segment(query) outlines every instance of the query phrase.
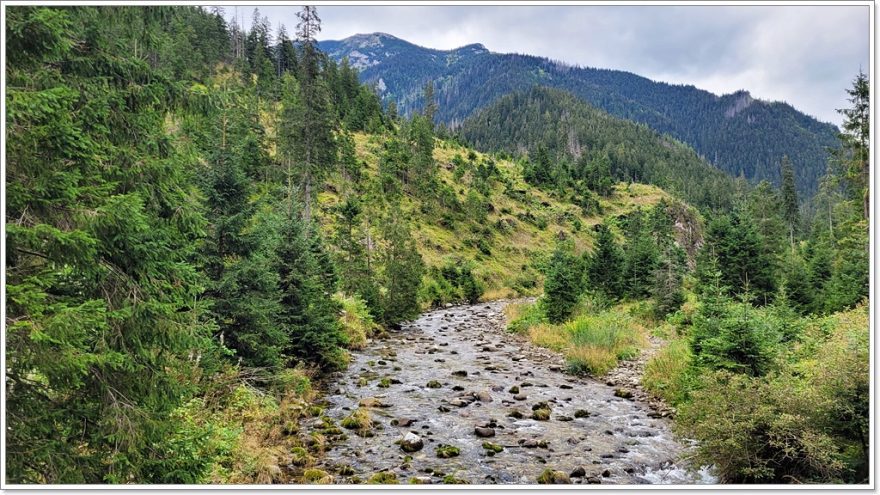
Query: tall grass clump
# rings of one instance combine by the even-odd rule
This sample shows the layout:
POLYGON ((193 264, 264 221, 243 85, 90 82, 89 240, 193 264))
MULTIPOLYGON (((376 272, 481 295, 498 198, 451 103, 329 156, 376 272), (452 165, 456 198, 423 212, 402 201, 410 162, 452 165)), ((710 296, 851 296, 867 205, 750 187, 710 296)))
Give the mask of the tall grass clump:
POLYGON ((691 378, 689 371, 693 358, 689 343, 685 338, 671 341, 647 362, 642 380, 642 384, 647 390, 670 404, 677 404, 687 399, 689 389, 693 386, 690 382, 691 378))
POLYGON ((507 305, 504 310, 508 324, 507 329, 514 333, 524 333, 532 327, 546 322, 546 318, 539 304, 535 303, 516 303, 507 305))
POLYGON ((603 375, 616 365, 618 360, 632 358, 638 355, 639 349, 645 345, 645 329, 630 316, 613 310, 609 310, 598 314, 578 317, 563 326, 565 333, 569 336, 570 344, 565 354, 570 372, 603 375))

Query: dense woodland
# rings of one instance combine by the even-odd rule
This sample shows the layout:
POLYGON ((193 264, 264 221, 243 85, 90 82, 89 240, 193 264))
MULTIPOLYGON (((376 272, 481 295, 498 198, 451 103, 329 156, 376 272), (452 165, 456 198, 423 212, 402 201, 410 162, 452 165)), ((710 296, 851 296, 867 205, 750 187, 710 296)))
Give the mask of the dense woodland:
POLYGON ((222 12, 193 7, 148 7, 11 7, 7 9, 6 348, 7 477, 13 483, 261 483, 326 480, 326 473, 307 467, 343 434, 333 424, 305 441, 297 434, 301 420, 325 418, 316 403, 323 377, 347 365, 348 352, 433 305, 543 293, 513 321, 512 330, 555 332, 575 343, 565 346, 571 372, 599 375, 636 350, 641 338, 628 324, 650 325, 670 343, 649 366, 646 387, 678 408, 681 433, 700 441, 700 462, 716 465, 723 482, 864 482, 868 466, 868 80, 861 73, 854 82, 840 142, 810 204, 816 213, 805 220, 799 159, 779 161, 780 186, 739 182, 711 168, 685 145, 546 89, 508 97, 465 127, 471 139, 508 152, 479 155, 434 130, 444 103, 425 80, 420 109, 403 118, 381 100, 346 61, 336 62, 317 49, 321 22, 315 7, 301 9, 296 27, 273 30, 256 9, 249 31, 226 23, 222 12), (571 103, 569 115, 540 132, 524 123, 571 103), (526 248, 508 241, 527 238, 526 248))

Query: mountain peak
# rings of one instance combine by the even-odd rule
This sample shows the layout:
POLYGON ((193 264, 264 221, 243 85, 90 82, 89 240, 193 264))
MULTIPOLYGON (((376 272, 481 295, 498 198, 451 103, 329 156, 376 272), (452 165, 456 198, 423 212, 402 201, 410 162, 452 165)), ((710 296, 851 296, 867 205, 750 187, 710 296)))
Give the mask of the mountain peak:
POLYGON ((458 48, 453 51, 457 51, 455 52, 468 51, 476 52, 480 53, 489 51, 483 44, 479 43, 472 43, 458 48))

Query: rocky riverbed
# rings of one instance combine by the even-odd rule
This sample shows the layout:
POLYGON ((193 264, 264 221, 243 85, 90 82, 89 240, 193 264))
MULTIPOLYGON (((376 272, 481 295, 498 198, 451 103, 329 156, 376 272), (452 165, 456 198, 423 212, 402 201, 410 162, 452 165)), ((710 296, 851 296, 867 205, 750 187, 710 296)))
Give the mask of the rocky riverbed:
POLYGON ((549 482, 624 484, 666 483, 683 484, 715 482, 707 470, 688 470, 679 461, 689 449, 672 436, 667 419, 643 402, 602 381, 565 374, 562 357, 504 331, 503 302, 454 307, 431 312, 391 333, 389 338, 372 342, 364 351, 355 352, 348 370, 338 375, 326 398, 327 416, 349 429, 345 439, 332 444, 318 467, 334 475, 336 483, 363 482, 378 473, 393 474, 400 482, 445 483, 453 482, 534 484, 542 476, 549 482), (358 429, 350 418, 353 412, 370 426, 358 429))

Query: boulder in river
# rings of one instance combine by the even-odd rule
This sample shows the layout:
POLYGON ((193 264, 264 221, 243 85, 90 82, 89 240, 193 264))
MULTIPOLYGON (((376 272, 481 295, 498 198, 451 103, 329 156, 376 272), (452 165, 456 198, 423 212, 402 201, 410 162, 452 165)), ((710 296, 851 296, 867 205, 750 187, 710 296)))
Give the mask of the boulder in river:
POLYGON ((550 469, 546 469, 538 476, 537 481, 540 484, 571 484, 571 480, 567 474, 561 471, 557 471, 550 469))
POLYGON ((460 449, 454 446, 446 444, 441 444, 436 448, 435 452, 438 458, 442 458, 444 459, 453 457, 457 457, 460 453, 460 449))
POLYGON ((418 451, 423 448, 423 442, 421 438, 417 435, 409 431, 400 442, 400 446, 403 451, 410 453, 418 451))
POLYGON ((527 399, 527 395, 523 393, 521 393, 514 396, 514 399, 519 401, 523 401, 527 399))
POLYGON ((466 370, 457 370, 452 373, 453 376, 462 377, 467 377, 468 373, 466 370))
POLYGON ((378 407, 382 408, 389 407, 388 405, 384 403, 379 399, 375 397, 365 397, 359 401, 359 406, 371 408, 372 407, 378 407))
POLYGON ((479 426, 475 428, 475 432, 476 436, 483 438, 494 437, 495 435, 495 429, 488 427, 479 427, 479 426))
POLYGON ((582 466, 578 466, 568 475, 572 478, 576 478, 583 477, 586 475, 586 471, 582 466))
POLYGON ((631 391, 627 389, 622 388, 618 388, 614 390, 614 395, 621 398, 626 399, 632 399, 633 395, 631 391))
POLYGON ((550 418, 550 409, 541 408, 533 410, 532 419, 539 421, 548 421, 550 418))
POLYGON ((411 425, 411 424, 415 421, 409 418, 396 418, 391 421, 391 425, 394 426, 403 427, 407 427, 411 425))

